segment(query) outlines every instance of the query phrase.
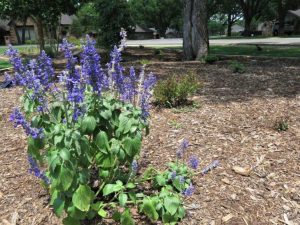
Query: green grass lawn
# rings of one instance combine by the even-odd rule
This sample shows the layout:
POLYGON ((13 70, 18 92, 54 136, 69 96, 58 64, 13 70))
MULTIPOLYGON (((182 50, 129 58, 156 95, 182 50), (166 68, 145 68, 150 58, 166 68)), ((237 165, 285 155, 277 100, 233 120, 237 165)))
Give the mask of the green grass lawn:
MULTIPOLYGON (((39 51, 39 50, 37 46, 35 45, 26 45, 24 46, 12 46, 17 49, 18 49, 20 53, 31 54, 40 52, 39 51)), ((6 50, 7 50, 7 46, 0 46, 0 55, 3 55, 6 50)))
POLYGON ((11 67, 11 65, 8 61, 2 60, 0 60, 0 69, 3 69, 11 67))
POLYGON ((210 54, 217 55, 236 55, 251 56, 255 56, 276 57, 293 57, 300 58, 300 47, 293 47, 271 46, 267 46, 261 45, 262 51, 258 51, 255 45, 233 45, 231 46, 211 46, 210 49, 210 54))

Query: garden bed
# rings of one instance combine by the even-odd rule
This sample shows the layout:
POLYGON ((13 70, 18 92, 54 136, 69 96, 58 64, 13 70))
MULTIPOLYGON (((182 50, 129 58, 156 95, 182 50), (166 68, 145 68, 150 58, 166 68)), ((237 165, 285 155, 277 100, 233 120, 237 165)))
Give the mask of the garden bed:
MULTIPOLYGON (((184 138, 189 139, 191 146, 188 151, 201 159, 200 164, 203 168, 215 159, 219 159, 222 165, 204 176, 200 175, 195 177, 196 193, 191 197, 186 199, 185 203, 188 213, 182 224, 221 224, 226 222, 230 224, 284 224, 292 221, 296 224, 300 223, 300 164, 300 122, 299 118, 300 108, 300 63, 295 60, 263 59, 249 59, 243 58, 243 62, 246 67, 246 72, 242 74, 233 74, 229 67, 229 61, 223 60, 213 65, 209 65, 198 62, 160 62, 159 59, 149 65, 146 71, 153 71, 160 79, 171 73, 185 74, 190 71, 195 73, 203 83, 203 87, 194 98, 196 105, 179 109, 153 109, 152 114, 150 134, 144 141, 143 150, 139 164, 145 167, 149 164, 163 169, 165 163, 175 158, 177 148, 180 140, 184 138), (232 166, 256 166, 249 176, 243 176, 233 171, 232 166), (289 129, 284 132, 279 132, 274 129, 275 122, 283 119, 288 121, 289 129)), ((19 224, 61 224, 61 220, 57 219, 48 205, 49 198, 45 190, 43 190, 34 176, 28 174, 28 166, 26 148, 26 137, 22 129, 15 129, 8 120, 11 112, 19 103, 19 99, 21 92, 20 88, 0 90, 0 197, 0 224, 13 224, 14 220, 19 224)), ((0 82, 5 78, 0 75, 0 82)))

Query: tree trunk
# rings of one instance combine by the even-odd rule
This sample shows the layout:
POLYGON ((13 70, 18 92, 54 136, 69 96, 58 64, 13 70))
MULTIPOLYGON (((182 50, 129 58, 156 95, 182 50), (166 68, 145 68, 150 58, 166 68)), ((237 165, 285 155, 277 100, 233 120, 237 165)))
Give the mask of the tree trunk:
POLYGON ((232 15, 230 14, 228 14, 227 27, 227 36, 230 37, 231 37, 232 33, 232 27, 233 23, 232 22, 232 17, 231 19, 232 15))
POLYGON ((184 12, 183 35, 183 43, 184 55, 185 59, 190 60, 194 60, 194 59, 198 60, 202 57, 208 54, 209 46, 209 41, 207 25, 207 7, 206 0, 184 0, 184 12))
POLYGON ((45 46, 44 34, 43 25, 42 21, 38 18, 37 17, 36 21, 38 33, 38 40, 40 49, 40 53, 44 50, 45 46))
POLYGON ((251 27, 252 17, 247 14, 244 14, 245 25, 244 36, 250 36, 251 34, 251 27))
POLYGON ((278 0, 278 17, 279 25, 278 34, 280 35, 284 35, 284 24, 285 16, 285 12, 282 0, 278 0))

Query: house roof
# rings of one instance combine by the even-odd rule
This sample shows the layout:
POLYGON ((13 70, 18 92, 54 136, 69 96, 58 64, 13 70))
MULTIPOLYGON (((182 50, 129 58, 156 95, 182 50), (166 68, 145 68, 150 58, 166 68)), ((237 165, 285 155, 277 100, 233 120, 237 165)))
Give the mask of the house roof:
POLYGON ((74 15, 72 15, 62 14, 61 19, 61 25, 72 25, 74 20, 74 19, 78 18, 74 15))
POLYGON ((135 28, 135 32, 138 33, 153 33, 153 30, 152 30, 148 28, 144 28, 138 25, 136 25, 135 28))
POLYGON ((9 24, 10 20, 0 20, 0 28, 6 31, 9 31, 10 29, 9 24))
POLYGON ((289 10, 288 12, 299 18, 300 18, 300 9, 296 10, 289 10))

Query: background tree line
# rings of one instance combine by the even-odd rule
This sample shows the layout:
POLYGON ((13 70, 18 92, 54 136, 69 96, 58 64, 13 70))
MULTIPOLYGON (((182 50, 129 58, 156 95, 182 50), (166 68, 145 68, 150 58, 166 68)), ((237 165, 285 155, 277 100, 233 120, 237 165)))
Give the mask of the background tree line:
POLYGON ((218 20, 223 26, 227 26, 227 36, 231 35, 232 26, 238 21, 244 23, 245 30, 244 35, 250 35, 252 31, 252 25, 254 21, 275 20, 279 20, 279 33, 284 34, 284 19, 289 9, 296 9, 300 7, 300 0, 163 0, 89 0, 53 0, 49 1, 37 0, 2 0, 0 3, 0 18, 13 18, 26 23, 26 19, 30 17, 34 19, 38 27, 38 38, 41 51, 45 45, 43 27, 53 27, 53 31, 58 24, 61 13, 76 14, 78 19, 74 21, 72 30, 79 35, 93 31, 98 32, 98 43, 102 46, 109 47, 119 41, 119 31, 122 26, 130 32, 138 24, 145 27, 152 27, 157 29, 161 36, 164 36, 168 28, 173 28, 183 33, 185 58, 192 59, 198 58, 208 53, 209 48, 208 27, 209 20, 214 21, 218 20))

